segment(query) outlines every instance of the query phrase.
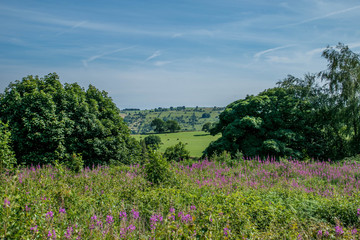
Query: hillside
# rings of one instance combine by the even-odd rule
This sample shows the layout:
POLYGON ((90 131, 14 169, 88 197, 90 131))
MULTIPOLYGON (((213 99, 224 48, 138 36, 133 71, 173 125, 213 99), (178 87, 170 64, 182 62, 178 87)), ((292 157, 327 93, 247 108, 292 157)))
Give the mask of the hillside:
POLYGON ((128 125, 132 132, 132 134, 141 134, 153 132, 153 131, 150 125, 152 120, 159 118, 165 121, 170 120, 174 120, 178 122, 181 127, 181 131, 201 131, 203 125, 207 122, 214 123, 218 121, 219 115, 224 109, 223 107, 181 107, 159 108, 149 110, 129 109, 125 109, 120 112, 125 121, 128 125))

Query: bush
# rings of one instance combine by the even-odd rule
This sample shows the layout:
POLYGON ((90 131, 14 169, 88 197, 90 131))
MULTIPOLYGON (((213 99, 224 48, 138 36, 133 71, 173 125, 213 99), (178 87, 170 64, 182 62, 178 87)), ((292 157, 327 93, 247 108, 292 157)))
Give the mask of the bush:
POLYGON ((150 135, 146 137, 145 136, 144 141, 145 143, 147 148, 150 149, 155 150, 159 149, 160 145, 162 142, 161 143, 161 138, 158 136, 154 135, 150 135))
POLYGON ((11 138, 11 133, 8 128, 8 125, 0 121, 0 172, 5 169, 11 169, 16 163, 15 155, 10 145, 11 141, 10 136, 11 138))
POLYGON ((154 184, 158 184, 167 182, 171 180, 171 172, 169 168, 170 167, 168 162, 163 157, 161 154, 153 151, 148 152, 148 160, 146 163, 144 168, 146 176, 146 180, 154 184))
POLYGON ((189 151, 185 149, 185 144, 184 144, 181 142, 179 142, 179 143, 173 146, 168 147, 165 151, 164 156, 168 161, 174 161, 187 160, 190 158, 189 151))

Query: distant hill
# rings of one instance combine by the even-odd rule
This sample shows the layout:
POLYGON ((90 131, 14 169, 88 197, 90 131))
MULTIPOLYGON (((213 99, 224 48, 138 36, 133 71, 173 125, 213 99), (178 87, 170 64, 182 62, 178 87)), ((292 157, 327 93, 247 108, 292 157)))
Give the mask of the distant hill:
POLYGON ((159 118, 165 121, 170 120, 174 120, 178 122, 181 127, 181 131, 201 131, 202 127, 206 122, 215 123, 218 121, 219 115, 225 108, 223 107, 187 107, 183 106, 179 107, 161 108, 161 107, 150 110, 126 109, 121 110, 121 115, 131 130, 133 134, 142 134, 154 132, 150 125, 152 120, 156 118, 159 118))

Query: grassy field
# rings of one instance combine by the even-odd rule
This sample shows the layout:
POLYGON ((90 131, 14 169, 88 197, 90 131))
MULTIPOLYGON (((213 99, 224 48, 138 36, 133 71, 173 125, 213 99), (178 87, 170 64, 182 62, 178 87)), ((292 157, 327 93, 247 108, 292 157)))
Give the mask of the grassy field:
MULTIPOLYGON (((186 145, 186 149, 190 151, 190 156, 195 157, 201 157, 203 152, 210 142, 217 140, 221 135, 213 136, 202 131, 196 131, 192 132, 184 132, 174 133, 156 134, 161 137, 162 143, 163 143, 160 148, 160 152, 164 152, 167 147, 172 146, 176 144, 181 141, 186 145)), ((145 138, 148 135, 132 135, 138 140, 145 138)))

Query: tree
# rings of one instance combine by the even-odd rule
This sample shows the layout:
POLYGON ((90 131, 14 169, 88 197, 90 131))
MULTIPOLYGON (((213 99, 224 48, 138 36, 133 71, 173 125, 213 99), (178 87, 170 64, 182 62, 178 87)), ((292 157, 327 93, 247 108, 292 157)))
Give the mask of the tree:
POLYGON ((146 143, 147 148, 154 150, 155 150, 159 149, 160 145, 162 142, 161 143, 161 138, 159 136, 153 135, 148 135, 150 136, 146 136, 144 139, 145 145, 146 143))
POLYGON ((203 113, 202 116, 202 118, 209 118, 212 116, 208 113, 203 113))
POLYGON ((173 133, 181 129, 179 123, 177 121, 173 120, 169 120, 165 122, 165 125, 166 129, 173 133))
POLYGON ((151 127, 152 127, 156 128, 153 130, 158 133, 163 133, 166 129, 165 122, 162 120, 158 118, 155 118, 151 123, 151 127))
POLYGON ((336 99, 336 121, 340 121, 344 123, 343 127, 345 128, 344 133, 349 140, 350 138, 351 151, 353 155, 360 152, 360 55, 351 51, 348 47, 343 44, 339 43, 335 48, 329 47, 323 52, 322 56, 328 60, 328 67, 326 70, 319 73, 320 78, 327 82, 330 92, 336 99))
POLYGON ((12 134, 11 138, 18 163, 31 164, 43 164, 52 163, 56 160, 63 162, 71 161, 73 154, 81 154, 83 160, 86 165, 103 164, 113 161, 119 161, 125 163, 129 163, 137 160, 140 152, 140 147, 136 140, 130 137, 129 130, 120 115, 120 111, 112 101, 105 91, 100 91, 91 85, 86 91, 76 83, 62 85, 57 74, 53 73, 42 78, 29 76, 10 84, 0 99, 0 117, 2 121, 8 122, 12 134))
POLYGON ((190 158, 189 151, 185 149, 185 144, 184 144, 181 142, 179 142, 179 143, 173 146, 168 147, 165 151, 164 156, 168 161, 174 161, 187 160, 190 158))
POLYGON ((309 97, 316 96, 316 90, 313 77, 307 76, 305 80, 296 79, 292 77, 286 81, 283 82, 283 86, 266 90, 256 96, 248 96, 244 99, 236 101, 227 106, 225 110, 220 114, 220 121, 215 127, 210 130, 212 135, 222 132, 222 137, 216 141, 211 143, 205 151, 205 155, 221 154, 224 150, 230 153, 234 156, 237 151, 241 151, 247 156, 266 156, 270 155, 275 157, 290 156, 300 159, 310 156, 317 158, 326 158, 325 153, 322 149, 323 145, 321 129, 316 127, 316 112, 312 111, 315 108, 316 100, 309 97), (288 87, 284 86, 288 83, 288 87))
POLYGON ((204 124, 202 128, 202 131, 206 132, 210 132, 210 131, 212 124, 209 122, 208 122, 204 124))

